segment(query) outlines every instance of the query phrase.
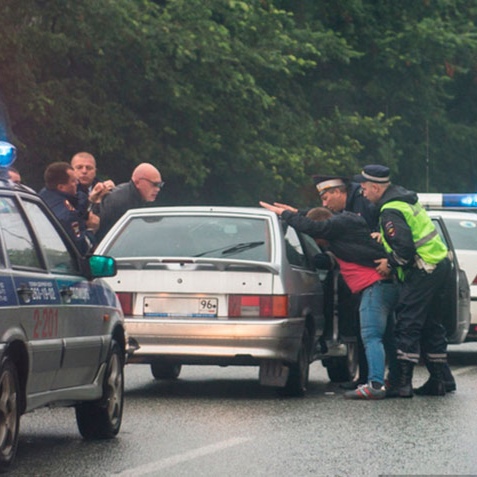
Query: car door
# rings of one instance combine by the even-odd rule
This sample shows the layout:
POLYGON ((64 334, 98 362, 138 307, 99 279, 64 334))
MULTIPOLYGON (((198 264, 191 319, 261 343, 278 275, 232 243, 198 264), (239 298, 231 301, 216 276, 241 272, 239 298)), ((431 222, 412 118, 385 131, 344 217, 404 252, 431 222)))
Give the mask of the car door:
POLYGON ((291 266, 292 279, 290 281, 291 290, 294 295, 292 303, 295 308, 294 313, 301 317, 305 311, 313 316, 316 330, 320 335, 324 327, 323 303, 324 299, 320 273, 314 266, 312 262, 312 247, 316 254, 319 250, 311 237, 299 233, 293 228, 289 226, 284 226, 284 230, 285 250, 288 261, 291 266))
POLYGON ((27 384, 29 394, 42 392, 50 389, 57 371, 61 365, 63 343, 56 328, 48 330, 41 328, 41 322, 50 310, 57 310, 60 303, 60 296, 55 282, 48 274, 44 266, 41 253, 31 229, 29 227, 18 203, 13 196, 0 197, 0 216, 1 238, 5 256, 5 270, 2 270, 1 279, 3 294, 6 299, 1 301, 0 306, 12 307, 8 319, 10 323, 2 323, 2 341, 6 342, 15 339, 26 340, 30 354, 30 378, 27 384), (3 335, 4 330, 8 330, 8 336, 3 335))
POLYGON ((470 289, 467 277, 465 273, 460 267, 450 236, 443 220, 441 217, 433 217, 432 219, 441 237, 448 247, 452 264, 451 273, 451 279, 448 284, 442 297, 440 310, 442 314, 444 327, 446 327, 449 343, 461 343, 465 340, 469 327, 471 315, 470 312, 470 289))
POLYGON ((44 258, 47 278, 43 278, 49 283, 48 294, 49 300, 41 310, 32 310, 34 327, 31 331, 33 340, 36 346, 43 341, 55 343, 54 349, 61 347, 61 360, 51 385, 52 390, 88 384, 94 380, 107 339, 104 335, 105 323, 110 316, 98 306, 100 300, 94 284, 81 275, 79 268, 79 257, 59 226, 52 221, 44 205, 39 202, 24 200, 23 205, 36 234, 36 239, 44 258), (61 341, 61 346, 55 344, 61 341))

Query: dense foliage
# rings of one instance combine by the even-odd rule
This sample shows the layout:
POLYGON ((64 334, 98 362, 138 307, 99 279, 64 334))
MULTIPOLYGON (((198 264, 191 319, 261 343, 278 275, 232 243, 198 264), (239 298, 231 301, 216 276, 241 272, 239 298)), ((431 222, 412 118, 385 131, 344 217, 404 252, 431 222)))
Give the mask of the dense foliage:
POLYGON ((17 163, 25 182, 37 189, 41 187, 43 170, 51 161, 66 160, 82 149, 96 156, 100 175, 125 182, 136 164, 145 161, 156 164, 167 184, 160 196, 165 204, 199 203, 255 205, 259 199, 280 200, 302 206, 317 201, 310 176, 317 173, 355 174, 366 163, 385 163, 392 168, 395 181, 419 191, 474 191, 477 185, 477 27, 477 2, 458 0, 334 0, 244 0, 2 0, 0 7, 0 138, 14 143, 20 152, 17 163))

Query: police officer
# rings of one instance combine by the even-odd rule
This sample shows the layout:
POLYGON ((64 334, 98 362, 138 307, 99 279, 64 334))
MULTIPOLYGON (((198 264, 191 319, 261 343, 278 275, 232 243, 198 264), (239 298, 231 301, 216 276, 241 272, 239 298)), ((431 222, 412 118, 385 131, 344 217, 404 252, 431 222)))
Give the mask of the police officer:
POLYGON ((87 230, 89 228, 93 228, 98 218, 91 213, 91 217, 85 218, 83 214, 77 209, 77 179, 72 166, 66 162, 54 162, 47 167, 44 174, 45 188, 42 189, 39 194, 47 204, 58 219, 83 255, 92 250, 93 244, 92 239, 87 230))
MULTIPOLYGON (((378 225, 379 209, 364 197, 359 183, 351 182, 346 178, 340 176, 320 175, 314 175, 313 180, 321 200, 323 206, 336 213, 347 211, 355 213, 363 217, 372 231, 377 231, 378 225)), ((342 388, 351 390, 367 383, 368 368, 365 351, 360 332, 358 313, 360 301, 359 295, 353 295, 340 276, 338 280, 339 298, 339 308, 341 312, 340 327, 341 334, 357 334, 358 340, 359 376, 357 380, 342 384, 342 388), (350 332, 350 327, 359 329, 350 332)))
POLYGON ((379 209, 367 199, 363 196, 360 184, 338 176, 332 176, 314 175, 313 179, 323 206, 336 213, 342 212, 344 210, 355 213, 363 217, 372 231, 377 231, 379 214, 379 209))
POLYGON ((402 287, 396 311, 397 319, 395 331, 396 335, 397 355, 401 375, 397 385, 389 391, 389 396, 413 397, 412 380, 414 365, 419 361, 421 350, 431 376, 417 394, 440 395, 446 394, 446 370, 450 371, 447 365, 447 345, 446 334, 439 311, 439 299, 450 276, 451 267, 447 248, 423 207, 418 203, 417 194, 402 187, 391 184, 389 168, 381 165, 366 165, 355 180, 361 182, 364 196, 379 207, 380 213, 379 221, 383 244, 388 254, 387 259, 380 260, 376 271, 384 274, 389 267, 395 269, 402 282, 402 287))

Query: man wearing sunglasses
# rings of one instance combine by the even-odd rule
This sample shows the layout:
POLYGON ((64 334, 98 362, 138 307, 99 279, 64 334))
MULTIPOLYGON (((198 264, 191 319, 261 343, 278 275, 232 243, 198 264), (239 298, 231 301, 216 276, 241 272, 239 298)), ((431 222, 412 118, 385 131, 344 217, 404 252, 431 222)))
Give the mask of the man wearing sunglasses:
POLYGON ((159 191, 163 188, 164 184, 160 173, 156 167, 149 163, 141 163, 134 169, 130 181, 126 183, 120 184, 102 199, 100 206, 100 224, 99 229, 96 233, 96 237, 99 242, 126 211, 130 209, 156 205, 155 202, 159 191))

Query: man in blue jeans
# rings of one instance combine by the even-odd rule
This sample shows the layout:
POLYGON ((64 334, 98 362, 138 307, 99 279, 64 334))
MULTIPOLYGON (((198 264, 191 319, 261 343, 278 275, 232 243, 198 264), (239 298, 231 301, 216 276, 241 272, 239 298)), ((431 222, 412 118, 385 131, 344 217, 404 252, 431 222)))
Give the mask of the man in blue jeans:
POLYGON ((318 208, 310 210, 306 217, 291 211, 288 205, 278 204, 273 205, 261 202, 262 206, 276 213, 292 227, 317 239, 325 239, 331 252, 339 265, 341 274, 353 293, 362 293, 360 308, 361 332, 368 363, 368 383, 344 394, 345 398, 370 400, 381 399, 386 396, 385 381, 385 345, 389 361, 391 379, 396 379, 397 364, 393 335, 394 306, 397 302, 399 293, 398 286, 393 277, 380 275, 375 269, 377 261, 386 255, 384 248, 371 237, 371 231, 363 218, 354 213, 346 212, 334 215, 327 208, 318 208))

